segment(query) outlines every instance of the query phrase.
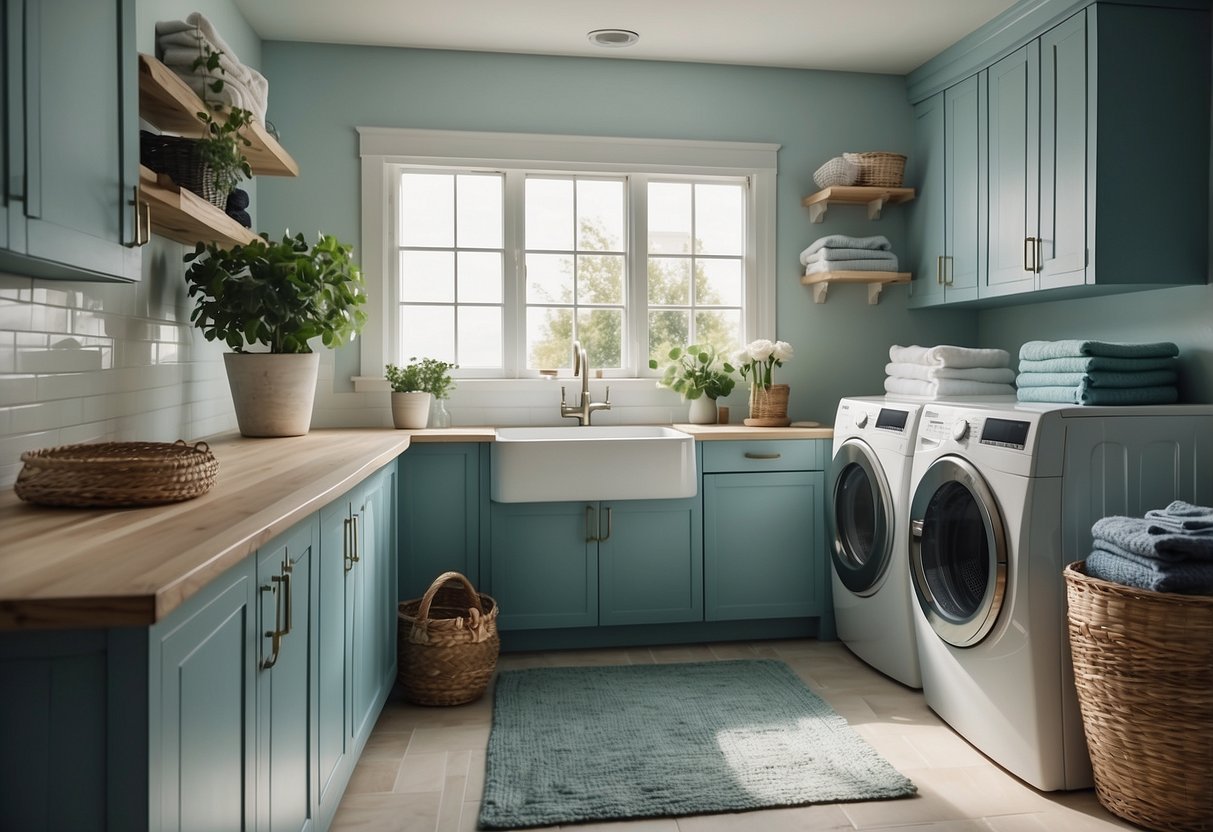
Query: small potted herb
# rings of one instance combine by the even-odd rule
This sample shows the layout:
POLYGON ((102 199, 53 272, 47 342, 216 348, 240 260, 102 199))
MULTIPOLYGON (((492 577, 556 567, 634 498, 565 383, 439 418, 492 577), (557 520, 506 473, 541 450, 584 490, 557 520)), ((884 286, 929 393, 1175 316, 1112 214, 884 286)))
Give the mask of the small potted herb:
POLYGON ((441 404, 455 385, 449 371, 458 365, 431 358, 410 357, 410 363, 403 367, 392 364, 385 365, 385 375, 392 389, 391 403, 394 426, 399 429, 422 429, 428 425, 432 399, 441 404))
MULTIPOLYGON (((716 422, 716 399, 727 395, 734 389, 736 382, 733 376, 735 369, 731 364, 721 358, 715 348, 709 345, 691 345, 684 347, 674 347, 668 354, 669 363, 665 368, 657 384, 675 391, 691 403, 688 420, 694 424, 708 424, 716 422)), ((649 360, 650 369, 658 369, 658 362, 654 359, 649 360)))

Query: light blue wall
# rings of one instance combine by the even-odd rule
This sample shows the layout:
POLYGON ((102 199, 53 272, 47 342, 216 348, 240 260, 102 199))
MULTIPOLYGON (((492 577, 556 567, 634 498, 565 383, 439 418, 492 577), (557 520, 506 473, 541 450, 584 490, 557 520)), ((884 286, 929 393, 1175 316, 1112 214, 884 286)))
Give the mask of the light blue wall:
MULTIPOLYGON (((549 57, 268 42, 262 44, 263 71, 271 82, 269 116, 303 171, 296 180, 259 179, 260 229, 277 236, 285 227, 310 234, 322 229, 354 242, 359 240, 359 165, 356 126, 368 126, 770 142, 779 143, 777 337, 793 343, 798 355, 778 375, 792 386, 792 415, 831 422, 839 396, 881 393, 889 343, 975 343, 976 314, 962 311, 907 312, 905 287, 890 288, 879 306, 868 306, 863 287, 837 287, 825 305, 813 304, 810 291, 799 283, 798 253, 817 236, 828 233, 886 234, 899 252, 907 251, 905 212, 893 206, 879 222, 870 223, 860 207, 833 207, 822 225, 811 225, 799 200, 814 189, 810 175, 823 161, 845 150, 908 150, 911 145, 911 111, 901 77, 697 64, 549 57)), ((336 366, 357 372, 355 352, 347 348, 336 366)))

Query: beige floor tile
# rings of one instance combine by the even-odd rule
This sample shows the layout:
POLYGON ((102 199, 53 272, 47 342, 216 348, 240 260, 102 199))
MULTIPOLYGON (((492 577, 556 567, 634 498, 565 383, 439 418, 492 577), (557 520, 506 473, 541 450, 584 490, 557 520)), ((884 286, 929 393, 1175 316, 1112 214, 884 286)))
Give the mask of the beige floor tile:
POLYGON ((525 669, 548 666, 548 654, 537 652, 521 652, 519 653, 503 653, 499 656, 497 666, 499 670, 525 669))
POLYGON ((445 751, 484 750, 487 746, 490 727, 487 723, 483 725, 450 727, 428 727, 415 729, 408 750, 408 754, 445 751))
POLYGON ((871 827, 869 832, 880 832, 884 829, 893 832, 990 832, 990 828, 981 820, 965 819, 961 820, 939 821, 906 825, 900 824, 878 827, 871 827))
POLYGON ((343 798, 330 828, 332 832, 432 832, 436 830, 440 797, 439 793, 415 794, 348 794, 343 798))
MULTIPOLYGON (((852 826, 839 805, 829 804, 753 811, 749 812, 691 816, 677 818, 677 827, 680 832, 773 832, 826 832, 830 830, 852 830, 852 826)), ((621 832, 632 832, 628 828, 620 826, 621 832)))
POLYGON ((879 726, 873 723, 853 726, 857 734, 865 740, 875 751, 881 755, 896 769, 903 772, 927 767, 928 763, 918 751, 901 735, 893 732, 876 730, 879 726))
POLYGON ((468 778, 464 797, 466 801, 478 801, 482 800, 486 771, 486 752, 482 750, 469 752, 468 778))
POLYGON ((630 664, 652 664, 656 662, 648 648, 633 648, 626 651, 630 664))
POLYGON ((412 736, 412 729, 401 731, 391 731, 381 730, 377 727, 372 732, 364 748, 360 761, 379 760, 394 760, 398 761, 404 756, 412 736))
POLYGON ((927 766, 941 768, 950 767, 992 765, 988 759, 946 725, 924 724, 907 725, 897 724, 892 726, 892 730, 897 730, 924 759, 927 766))
POLYGON ((446 752, 431 752, 429 753, 412 753, 406 754, 399 766, 396 780, 392 788, 393 792, 408 793, 441 792, 446 774, 446 752))
POLYGON ((673 818, 660 818, 629 821, 605 822, 594 822, 564 826, 560 828, 576 832, 679 832, 679 825, 677 820, 673 818))
POLYGON ((706 662, 714 659, 710 649, 705 645, 669 645, 649 648, 656 663, 706 662))
POLYGON ((1064 818, 1071 828, 1083 832, 1090 830, 1137 829, 1137 827, 1108 812, 1099 802, 1094 789, 1088 789, 1074 792, 1060 792, 1049 795, 1055 813, 1064 818))
POLYGON ((948 820, 965 820, 964 814, 935 783, 925 780, 920 776, 923 770, 906 770, 902 772, 913 781, 918 790, 915 796, 903 799, 859 802, 840 804, 842 810, 856 829, 870 829, 888 826, 930 823, 948 820))
POLYGON ((549 666, 562 667, 627 665, 631 663, 628 649, 605 649, 603 650, 581 650, 556 652, 548 654, 549 666))
POLYGON ((466 774, 456 776, 448 776, 445 780, 439 810, 436 832, 458 832, 460 826, 466 780, 466 774))
POLYGON ((724 643, 715 643, 707 646, 715 659, 722 660, 753 659, 758 658, 752 647, 746 642, 726 642, 724 643))
POLYGON ((985 818, 985 822, 992 832, 1053 832, 1050 826, 1046 825, 1051 813, 1032 813, 989 817, 985 818))
POLYGON ((480 808, 480 802, 478 797, 476 800, 466 802, 462 805, 459 829, 459 832, 475 832, 477 829, 477 824, 480 808))
POLYGON ((399 768, 401 764, 401 760, 368 760, 362 759, 357 764, 347 787, 346 794, 389 793, 393 791, 393 786, 396 781, 399 768))

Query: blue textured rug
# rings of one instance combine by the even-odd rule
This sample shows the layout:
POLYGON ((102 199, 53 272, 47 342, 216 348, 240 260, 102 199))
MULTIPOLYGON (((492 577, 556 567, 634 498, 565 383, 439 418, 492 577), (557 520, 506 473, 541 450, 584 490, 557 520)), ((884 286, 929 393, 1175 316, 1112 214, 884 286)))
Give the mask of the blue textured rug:
POLYGON ((688 815, 815 803, 895 798, 914 794, 915 786, 872 749, 783 663, 767 659, 723 662, 537 669, 501 672, 496 683, 492 731, 488 743, 485 792, 479 821, 481 828, 526 827, 595 820, 688 815))

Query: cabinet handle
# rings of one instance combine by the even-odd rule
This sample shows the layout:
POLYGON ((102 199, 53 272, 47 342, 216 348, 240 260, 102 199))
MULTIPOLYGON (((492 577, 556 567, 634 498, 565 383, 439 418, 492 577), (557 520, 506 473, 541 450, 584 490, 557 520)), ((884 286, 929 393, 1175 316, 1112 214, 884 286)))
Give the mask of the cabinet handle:
POLYGON ((293 565, 288 558, 283 565, 282 581, 284 588, 284 611, 285 625, 281 634, 283 636, 289 635, 293 630, 292 620, 293 592, 291 578, 291 574, 293 570, 293 565))
POLYGON ((767 453, 745 452, 743 456, 747 459, 756 460, 773 460, 781 458, 781 453, 767 453))
POLYGON ((351 516, 352 530, 352 552, 351 559, 352 563, 360 562, 359 522, 360 515, 355 514, 351 516))
POLYGON ((282 616, 282 592, 279 586, 283 580, 283 575, 275 575, 270 578, 271 584, 262 587, 262 592, 272 592, 275 596, 275 622, 272 630, 265 631, 264 636, 271 639, 271 654, 261 665, 262 669, 268 669, 274 666, 279 656, 282 636, 281 620, 282 616))
POLYGON ((606 535, 598 538, 599 542, 605 542, 609 540, 611 536, 612 526, 612 509, 609 507, 606 508, 606 535))
POLYGON ((594 510, 591 505, 586 505, 585 510, 586 534, 586 542, 598 542, 599 538, 595 535, 591 535, 590 530, 592 515, 594 510))
POLYGON ((944 257, 941 255, 937 257, 937 285, 944 285, 943 270, 943 263, 944 257))
POLYGON ((1025 271, 1036 272, 1035 254, 1036 250, 1035 245, 1036 238, 1030 236, 1024 238, 1024 263, 1023 267, 1025 271), (1031 253, 1032 259, 1032 263, 1029 265, 1029 253, 1031 253))
POLYGON ((134 239, 125 246, 132 248, 143 246, 142 216, 140 195, 138 185, 133 187, 133 199, 129 204, 133 206, 134 222, 134 239))
POLYGON ((150 203, 146 201, 142 201, 142 205, 144 217, 143 224, 144 235, 140 244, 142 246, 150 242, 152 221, 151 218, 151 207, 150 203))
POLYGON ((1036 257, 1035 262, 1036 268, 1036 272, 1043 272, 1043 238, 1036 237, 1036 257))
POLYGON ((351 571, 353 567, 352 548, 352 535, 351 531, 352 521, 352 517, 343 518, 343 541, 344 571, 347 573, 351 571))

